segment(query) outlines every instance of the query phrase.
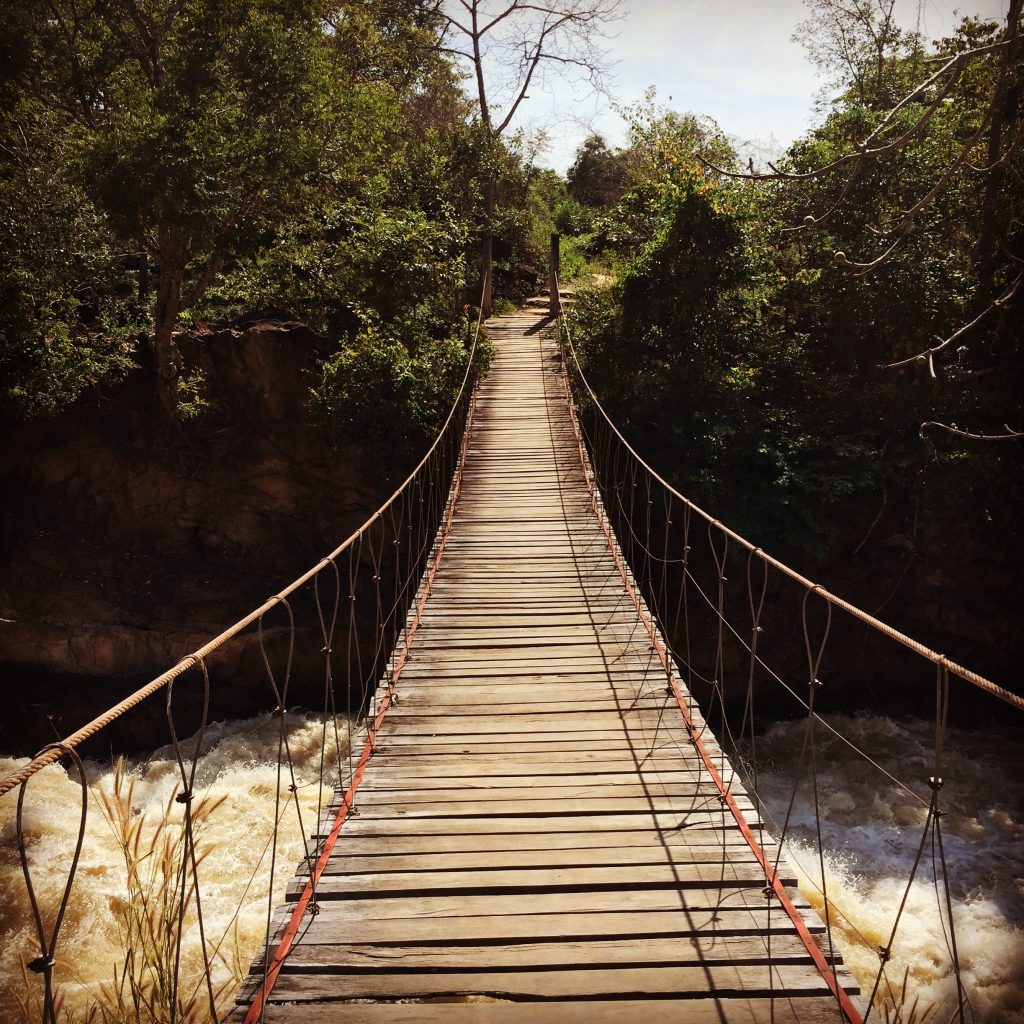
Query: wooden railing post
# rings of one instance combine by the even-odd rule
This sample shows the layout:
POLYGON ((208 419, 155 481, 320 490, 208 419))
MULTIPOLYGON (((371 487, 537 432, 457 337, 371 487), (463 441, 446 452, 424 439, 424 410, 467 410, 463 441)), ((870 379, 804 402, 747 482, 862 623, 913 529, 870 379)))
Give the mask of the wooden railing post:
POLYGON ((551 235, 550 265, 549 274, 549 313, 551 317, 557 317, 559 308, 558 293, 558 281, 560 270, 560 235, 554 231, 551 235))

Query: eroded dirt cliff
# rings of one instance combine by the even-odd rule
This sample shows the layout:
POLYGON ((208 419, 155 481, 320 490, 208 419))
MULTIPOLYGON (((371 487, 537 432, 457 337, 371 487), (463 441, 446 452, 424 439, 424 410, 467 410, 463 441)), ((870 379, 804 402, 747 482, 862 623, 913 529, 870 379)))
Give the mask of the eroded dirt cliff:
MULTIPOLYGON (((0 461, 3 507, 0 529, 0 688, 7 710, 0 725, 0 750, 18 753, 77 726, 90 714, 176 662, 329 551, 367 516, 379 495, 365 477, 367 460, 354 450, 333 451, 311 421, 308 406, 311 375, 321 354, 321 341, 302 325, 261 321, 244 328, 178 339, 187 368, 203 370, 209 415, 168 440, 158 421, 151 373, 144 366, 107 393, 88 395, 63 414, 46 420, 6 426, 0 461)), ((262 664, 252 636, 231 646, 218 662, 215 711, 245 713, 267 702, 260 683, 262 664)), ((144 734, 149 728, 139 719, 131 728, 144 734)))

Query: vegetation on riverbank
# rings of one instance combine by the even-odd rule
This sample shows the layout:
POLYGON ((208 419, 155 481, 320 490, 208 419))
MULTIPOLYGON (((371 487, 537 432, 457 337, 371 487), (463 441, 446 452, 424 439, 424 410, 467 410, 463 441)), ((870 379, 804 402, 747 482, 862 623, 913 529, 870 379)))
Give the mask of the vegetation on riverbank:
POLYGON ((219 388, 203 340, 266 319, 305 325, 315 346, 300 415, 353 464, 360 456, 371 491, 406 467, 438 426, 460 377, 480 295, 479 250, 483 235, 493 247, 495 304, 499 310, 543 284, 549 231, 562 232, 564 275, 584 281, 572 320, 593 382, 629 436, 681 488, 759 543, 837 576, 870 578, 870 611, 924 604, 923 620, 964 635, 980 629, 989 648, 1013 646, 1008 624, 1021 557, 1012 544, 1024 499, 1021 441, 1009 436, 1024 425, 1021 329, 1013 304, 1021 253, 1020 48, 996 25, 967 18, 950 38, 931 45, 883 18, 886 5, 862 4, 868 20, 839 34, 821 19, 839 6, 815 0, 807 33, 812 52, 833 75, 839 96, 820 126, 792 146, 769 178, 750 180, 722 129, 701 117, 641 104, 626 112, 632 132, 622 149, 591 137, 565 177, 543 168, 532 140, 488 131, 448 39, 443 8, 416 0, 276 0, 272 3, 141 5, 139 19, 117 4, 93 9, 68 0, 44 8, 18 0, 3 9, 0 96, 0 415, 9 423, 58 423, 66 411, 94 405, 113 424, 132 393, 131 431, 141 449, 198 451, 244 425, 219 388), (154 395, 152 423, 137 427, 138 391, 154 395), (965 581, 1000 597, 955 603, 965 581), (879 158, 855 163, 859 147, 883 151, 879 158))

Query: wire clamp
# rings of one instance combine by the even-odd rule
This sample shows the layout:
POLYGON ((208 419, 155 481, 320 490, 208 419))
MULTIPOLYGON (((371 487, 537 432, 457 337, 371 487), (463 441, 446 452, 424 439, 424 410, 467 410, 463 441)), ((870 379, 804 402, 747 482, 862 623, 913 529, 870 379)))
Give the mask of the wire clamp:
POLYGON ((928 780, 928 784, 933 791, 937 791, 943 787, 943 778, 936 776, 930 776, 928 780))
POLYGON ((764 886, 762 890, 762 894, 766 900, 771 900, 775 895, 775 891, 773 887, 769 884, 764 886))
POLYGON ((56 962, 52 956, 44 954, 28 962, 26 966, 32 972, 38 974, 48 972, 55 966, 56 962))
POLYGON ((889 962, 891 955, 890 947, 883 946, 879 946, 878 951, 879 959, 882 964, 889 962))
POLYGON ((189 789, 185 789, 175 796, 175 802, 181 804, 186 805, 190 804, 193 798, 193 792, 189 789))

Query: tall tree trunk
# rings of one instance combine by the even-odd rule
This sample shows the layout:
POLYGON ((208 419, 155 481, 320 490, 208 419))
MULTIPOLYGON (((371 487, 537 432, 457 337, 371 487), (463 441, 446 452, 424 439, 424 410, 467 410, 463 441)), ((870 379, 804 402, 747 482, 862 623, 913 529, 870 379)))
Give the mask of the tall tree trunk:
POLYGON ((493 271, 493 220, 496 186, 492 171, 485 185, 484 198, 484 224, 481 239, 481 267, 480 282, 482 299, 481 304, 482 313, 485 318, 491 316, 493 289, 492 285, 493 271))

